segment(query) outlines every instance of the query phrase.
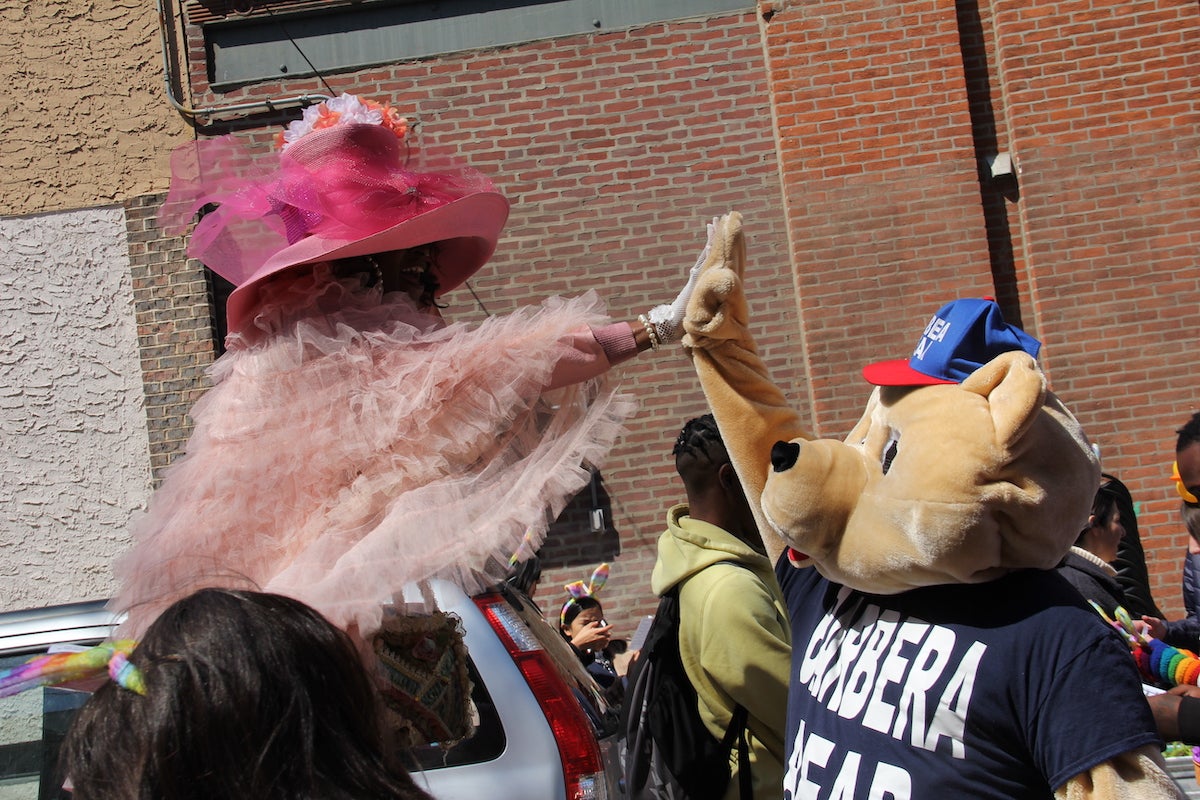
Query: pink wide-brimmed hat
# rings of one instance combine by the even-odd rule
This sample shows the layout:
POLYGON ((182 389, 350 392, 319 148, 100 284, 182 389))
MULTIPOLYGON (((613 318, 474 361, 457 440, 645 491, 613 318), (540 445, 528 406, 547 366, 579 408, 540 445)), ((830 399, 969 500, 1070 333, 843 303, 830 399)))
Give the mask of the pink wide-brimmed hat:
POLYGON ((315 130, 310 125, 278 154, 276 165, 259 166, 233 137, 199 141, 177 150, 172 159, 172 186, 159 218, 164 228, 183 228, 203 205, 217 205, 196 224, 187 252, 237 286, 228 301, 227 318, 230 333, 250 326, 263 281, 300 265, 409 248, 439 241, 436 271, 440 295, 462 284, 492 256, 510 208, 506 199, 479 173, 466 169, 419 173, 406 163, 405 127, 361 121, 359 110, 372 108, 345 94, 338 101, 356 111, 337 123, 338 114, 321 109, 312 118, 335 121, 315 130))

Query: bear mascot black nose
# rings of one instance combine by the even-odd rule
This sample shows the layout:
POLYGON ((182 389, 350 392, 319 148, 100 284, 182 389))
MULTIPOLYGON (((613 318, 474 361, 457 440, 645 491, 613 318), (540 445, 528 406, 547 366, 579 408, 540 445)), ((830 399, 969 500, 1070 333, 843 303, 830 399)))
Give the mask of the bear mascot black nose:
POLYGON ((787 470, 794 466, 798 458, 801 448, 799 443, 779 441, 773 445, 771 452, 771 464, 775 472, 782 472, 787 470))

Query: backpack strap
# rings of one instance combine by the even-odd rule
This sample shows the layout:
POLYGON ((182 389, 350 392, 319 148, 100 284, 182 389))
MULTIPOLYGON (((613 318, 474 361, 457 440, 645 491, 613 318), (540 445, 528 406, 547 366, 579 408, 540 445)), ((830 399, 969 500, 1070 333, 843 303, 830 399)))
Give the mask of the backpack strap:
POLYGON ((743 706, 739 704, 735 709, 722 741, 721 748, 723 752, 730 753, 736 740, 738 751, 738 769, 739 797, 743 800, 752 800, 753 794, 751 768, 749 757, 749 746, 746 734, 748 715, 748 710, 743 706))
MULTIPOLYGON (((748 710, 740 704, 736 706, 722 741, 721 747, 723 752, 730 753, 736 740, 738 754, 738 779, 740 800, 753 800, 752 775, 747 734, 748 710)), ((726 560, 710 565, 727 564, 752 571, 750 567, 737 561, 726 560)))
POLYGON ((741 800, 753 800, 752 773, 750 759, 749 747, 744 719, 746 711, 743 706, 743 722, 738 742, 739 790, 741 800))

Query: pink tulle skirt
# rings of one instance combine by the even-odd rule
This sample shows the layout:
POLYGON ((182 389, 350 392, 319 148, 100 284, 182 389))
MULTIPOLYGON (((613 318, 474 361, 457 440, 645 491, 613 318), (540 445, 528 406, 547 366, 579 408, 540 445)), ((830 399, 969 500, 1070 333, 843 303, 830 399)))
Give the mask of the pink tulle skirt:
POLYGON ((378 628, 383 605, 407 582, 447 576, 471 592, 500 577, 527 530, 536 546, 556 515, 603 461, 633 404, 602 379, 552 391, 544 390, 572 332, 607 321, 594 293, 572 300, 555 299, 470 328, 416 312, 407 297, 350 288, 319 267, 315 275, 269 284, 253 334, 232 338, 228 352, 213 365, 213 386, 192 410, 195 427, 185 454, 174 464, 133 529, 134 546, 115 566, 121 588, 112 606, 130 613, 122 634, 137 636, 169 604, 201 587, 247 588, 281 593, 311 604, 338 625, 366 636, 378 628))

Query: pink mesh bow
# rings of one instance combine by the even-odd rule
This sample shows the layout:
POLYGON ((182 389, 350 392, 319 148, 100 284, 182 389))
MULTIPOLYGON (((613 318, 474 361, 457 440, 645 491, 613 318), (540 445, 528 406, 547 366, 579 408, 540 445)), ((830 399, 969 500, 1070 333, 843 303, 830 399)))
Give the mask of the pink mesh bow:
POLYGON ((454 172, 422 173, 406 167, 401 141, 381 126, 355 125, 316 130, 281 153, 255 157, 233 136, 197 141, 176 150, 171 159, 172 186, 159 215, 159 223, 169 234, 180 235, 201 209, 214 206, 196 225, 187 252, 239 287, 268 260, 291 245, 313 236, 335 244, 362 240, 473 193, 494 190, 491 182, 478 173, 465 168, 454 172))

